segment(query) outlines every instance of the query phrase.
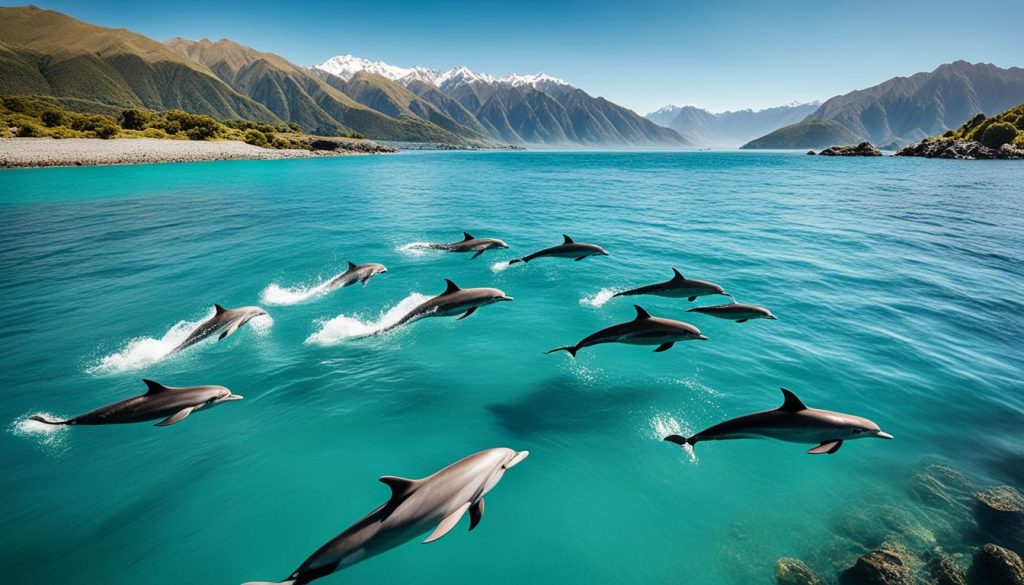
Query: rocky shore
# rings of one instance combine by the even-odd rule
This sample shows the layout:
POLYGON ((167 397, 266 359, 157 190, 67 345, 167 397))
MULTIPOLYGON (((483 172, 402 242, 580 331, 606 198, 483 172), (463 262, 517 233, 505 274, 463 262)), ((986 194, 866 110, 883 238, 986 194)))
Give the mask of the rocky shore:
POLYGON ((1012 144, 1004 144, 998 148, 992 148, 975 141, 967 141, 948 138, 942 139, 924 140, 918 143, 909 145, 897 152, 895 156, 908 156, 970 160, 988 159, 1024 160, 1024 148, 1017 147, 1012 144))
MULTIPOLYGON (((816 154, 820 156, 882 156, 882 152, 869 142, 863 142, 856 145, 835 145, 829 147, 816 154)), ((806 153, 809 155, 816 155, 813 150, 806 153)))
POLYGON ((372 142, 346 139, 319 139, 300 149, 276 149, 264 148, 237 141, 206 141, 147 139, 141 138, 104 140, 83 138, 65 139, 41 138, 0 138, 0 168, 13 168, 108 165, 227 160, 263 160, 397 152, 394 148, 378 145, 372 142))

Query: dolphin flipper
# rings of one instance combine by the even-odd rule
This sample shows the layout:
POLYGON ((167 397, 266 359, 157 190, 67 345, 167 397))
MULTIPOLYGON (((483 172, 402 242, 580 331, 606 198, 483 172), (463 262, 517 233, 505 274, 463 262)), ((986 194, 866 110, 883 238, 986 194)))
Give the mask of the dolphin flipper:
POLYGON ((843 444, 843 440, 837 440, 833 441, 826 441, 817 446, 807 451, 808 454, 833 454, 839 450, 843 444))
POLYGON ((469 510, 471 521, 469 528, 470 532, 478 525, 482 518, 484 513, 484 499, 482 498, 476 502, 478 503, 472 505, 469 510))
POLYGON ((218 341, 222 340, 227 337, 231 335, 237 331, 240 325, 240 321, 236 321, 222 332, 220 336, 218 337, 218 341))
POLYGON ((486 250, 478 250, 471 258, 471 259, 475 259, 482 255, 486 250))
POLYGON ((194 407, 187 407, 168 417, 159 423, 154 426, 170 426, 184 419, 193 411, 194 407))
POLYGON ((585 256, 583 256, 576 258, 575 261, 581 261, 585 259, 585 256))
POLYGON ((688 298, 689 303, 690 302, 694 302, 697 298, 696 296, 692 296, 688 298))
POLYGON ((655 352, 663 352, 668 350, 673 347, 673 346, 675 342, 667 342, 658 346, 654 351, 655 352))
POLYGON ((445 517, 433 532, 423 543, 426 544, 438 540, 450 531, 458 523, 461 518, 471 506, 471 502, 466 502, 458 508, 445 517))
POLYGON ((744 323, 748 321, 748 319, 744 318, 745 319, 740 319, 735 322, 737 323, 744 323))
POLYGON ((472 307, 459 317, 455 320, 462 320, 470 316, 476 311, 478 307, 472 307))

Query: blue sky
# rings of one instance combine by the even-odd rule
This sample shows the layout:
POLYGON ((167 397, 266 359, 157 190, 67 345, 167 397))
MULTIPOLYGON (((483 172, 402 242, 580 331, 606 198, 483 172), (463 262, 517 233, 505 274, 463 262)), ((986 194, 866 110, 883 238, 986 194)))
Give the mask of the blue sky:
POLYGON ((959 59, 994 63, 1002 67, 1024 66, 1024 35, 1020 31, 1020 0, 996 2, 868 0, 853 2, 771 2, 718 0, 659 2, 640 0, 625 2, 526 0, 517 2, 455 1, 299 2, 180 0, 169 2, 75 0, 43 2, 39 5, 100 25, 127 28, 162 41, 171 37, 231 39, 309 66, 337 54, 349 53, 402 66, 423 65, 444 70, 460 63, 474 70, 496 74, 546 72, 643 114, 669 103, 699 105, 715 110, 769 107, 794 100, 811 101, 874 85, 889 78, 933 69, 939 64, 959 59))

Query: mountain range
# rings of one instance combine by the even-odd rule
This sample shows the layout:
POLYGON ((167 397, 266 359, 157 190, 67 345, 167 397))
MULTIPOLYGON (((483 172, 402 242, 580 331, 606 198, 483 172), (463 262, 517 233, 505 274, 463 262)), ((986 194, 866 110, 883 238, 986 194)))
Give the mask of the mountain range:
POLYGON ((444 72, 420 67, 405 69, 348 56, 332 58, 316 68, 301 67, 274 53, 264 52, 224 39, 219 41, 175 39, 162 43, 130 31, 92 25, 52 11, 31 7, 0 8, 0 95, 50 96, 72 111, 115 115, 125 108, 144 108, 157 111, 180 109, 221 119, 244 119, 275 123, 290 122, 313 134, 333 135, 357 133, 380 140, 444 143, 459 146, 492 146, 500 144, 615 146, 677 146, 689 144, 679 133, 659 126, 629 110, 547 75, 496 77, 459 67, 444 72))
POLYGON ((741 148, 822 148, 837 144, 852 144, 867 140, 884 148, 893 148, 956 128, 978 113, 997 113, 1024 102, 1024 69, 1015 67, 1005 69, 989 64, 957 61, 939 66, 934 71, 918 73, 908 77, 897 77, 875 86, 831 98, 801 121, 781 128, 746 144, 741 148))
POLYGON ((817 109, 820 103, 793 103, 757 111, 748 109, 715 113, 693 105, 681 106, 670 105, 650 113, 646 117, 659 125, 673 129, 685 136, 698 146, 725 148, 735 148, 767 133, 800 121, 817 109))

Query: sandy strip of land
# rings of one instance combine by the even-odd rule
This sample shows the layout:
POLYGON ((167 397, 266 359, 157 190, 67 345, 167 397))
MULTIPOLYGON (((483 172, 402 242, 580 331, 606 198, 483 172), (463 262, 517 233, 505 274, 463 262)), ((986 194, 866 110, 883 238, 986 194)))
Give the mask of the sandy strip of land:
POLYGON ((322 153, 305 150, 287 150, 262 148, 237 141, 198 141, 131 138, 106 140, 98 139, 9 138, 0 140, 0 168, 67 166, 133 164, 224 160, 301 158, 328 155, 357 154, 352 152, 336 152, 322 153))

